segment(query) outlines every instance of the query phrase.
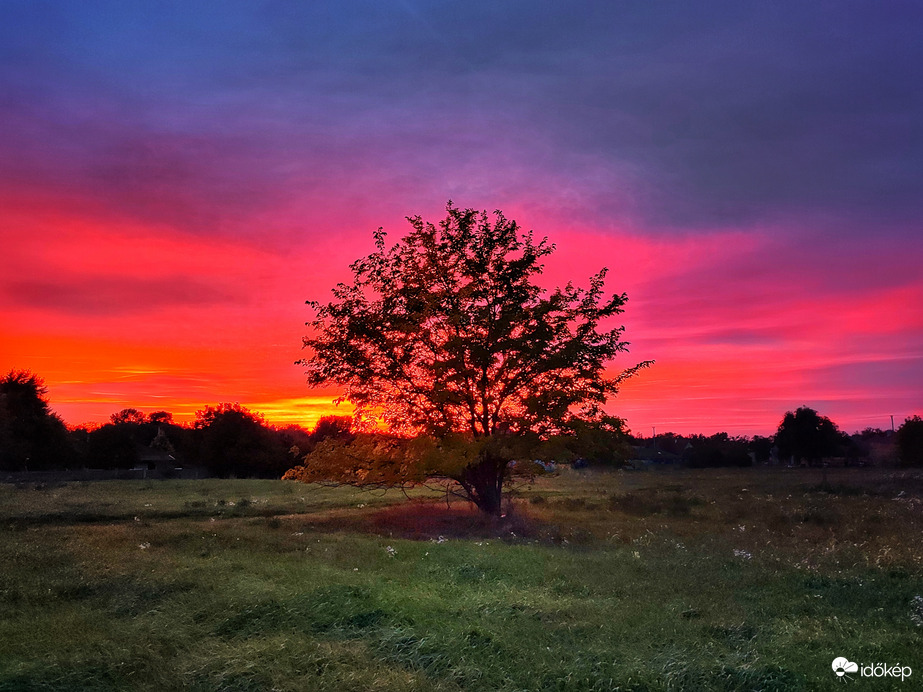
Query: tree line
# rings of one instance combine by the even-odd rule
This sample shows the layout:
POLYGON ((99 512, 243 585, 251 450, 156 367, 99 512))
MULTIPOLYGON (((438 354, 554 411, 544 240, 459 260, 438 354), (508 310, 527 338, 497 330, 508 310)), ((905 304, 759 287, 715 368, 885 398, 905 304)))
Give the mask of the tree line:
MULTIPOLYGON (((323 416, 312 431, 296 425, 278 427, 268 424, 262 415, 233 402, 202 408, 191 424, 178 424, 167 410, 146 413, 130 407, 112 414, 108 422, 97 427, 80 426, 69 428, 50 408, 45 384, 36 373, 13 370, 0 379, 0 471, 9 472, 88 468, 95 469, 132 469, 154 458, 173 459, 177 467, 199 467, 207 475, 279 478, 309 458, 317 474, 332 480, 344 480, 344 472, 358 473, 356 485, 371 485, 377 473, 384 485, 388 469, 381 461, 382 450, 390 445, 392 457, 400 456, 395 450, 406 445, 408 440, 376 431, 354 432, 351 416, 323 416)), ((894 432, 871 427, 851 435, 841 431, 833 421, 807 406, 786 413, 773 436, 732 436, 727 433, 682 435, 666 432, 647 438, 630 434, 617 418, 607 426, 578 428, 565 435, 522 447, 523 457, 538 456, 570 465, 617 468, 634 459, 670 462, 693 468, 740 467, 769 463, 816 465, 835 457, 847 464, 867 462, 876 447, 894 449, 893 459, 904 466, 923 466, 923 418, 912 415, 894 432)), ((452 455, 451 445, 444 445, 438 452, 444 457, 452 455)))
POLYGON ((205 474, 213 476, 258 477, 279 478, 326 437, 349 436, 350 417, 327 416, 310 432, 299 426, 276 427, 268 424, 262 415, 236 403, 224 403, 199 410, 192 424, 180 425, 168 411, 143 412, 131 407, 112 414, 105 424, 93 427, 81 426, 70 428, 50 409, 45 385, 41 377, 31 372, 13 370, 0 379, 0 472, 43 471, 72 469, 130 469, 156 464, 164 476, 180 467, 197 467, 205 474))
POLYGON ((918 416, 908 417, 896 432, 870 427, 852 434, 845 433, 829 418, 809 407, 803 406, 784 415, 775 433, 769 436, 732 436, 725 432, 709 435, 679 435, 669 432, 646 438, 632 438, 632 445, 642 450, 643 459, 675 462, 691 468, 726 467, 742 467, 763 464, 819 466, 835 460, 846 466, 870 463, 896 463, 906 466, 923 466, 923 420, 918 416))

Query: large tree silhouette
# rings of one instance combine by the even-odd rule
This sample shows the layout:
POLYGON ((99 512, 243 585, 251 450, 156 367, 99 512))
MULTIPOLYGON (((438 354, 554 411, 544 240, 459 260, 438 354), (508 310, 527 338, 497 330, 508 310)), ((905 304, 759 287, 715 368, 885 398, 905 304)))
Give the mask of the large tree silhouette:
POLYGON ((267 426, 262 416, 236 403, 223 403, 214 407, 210 406, 196 412, 196 419, 194 423, 195 457, 214 475, 244 477, 278 477, 286 468, 291 461, 281 437, 274 430, 267 426))
POLYGON ((71 451, 68 443, 66 429, 60 418, 49 409, 47 398, 47 389, 42 378, 26 370, 12 370, 0 379, 0 470, 13 471, 43 469, 68 463, 71 451))
POLYGON ((792 457, 805 460, 810 464, 819 463, 822 458, 836 455, 843 441, 843 436, 832 421, 811 408, 804 406, 793 412, 787 412, 779 426, 775 436, 775 442, 783 457, 792 457))
POLYGON ((898 429, 896 438, 901 461, 904 466, 923 466, 923 419, 918 414, 905 419, 904 423, 898 429))
MULTIPOLYGON (((353 281, 335 286, 331 303, 308 302, 317 311, 304 345, 311 353, 304 361, 310 386, 343 386, 342 399, 352 403, 359 422, 382 424, 397 435, 428 437, 438 448, 395 456, 393 442, 363 445, 364 461, 355 454, 340 456, 341 480, 361 484, 371 479, 380 484, 418 480, 425 475, 444 475, 460 484, 461 494, 487 513, 498 514, 511 460, 524 453, 525 443, 575 430, 576 423, 604 421, 603 405, 617 390, 619 382, 650 363, 641 363, 614 377, 606 377, 606 367, 617 354, 626 350, 622 327, 609 324, 623 310, 627 297, 623 294, 606 295, 604 288, 605 268, 592 277, 586 290, 569 285, 546 292, 536 282, 544 260, 555 248, 545 239, 538 241, 497 210, 492 219, 485 213, 448 204, 446 217, 437 225, 410 216, 411 233, 389 248, 381 228, 374 234, 376 251, 352 264, 353 281), (382 449, 380 465, 373 457, 382 449)), ((327 448, 328 455, 289 473, 289 477, 312 482, 338 473, 327 448)))

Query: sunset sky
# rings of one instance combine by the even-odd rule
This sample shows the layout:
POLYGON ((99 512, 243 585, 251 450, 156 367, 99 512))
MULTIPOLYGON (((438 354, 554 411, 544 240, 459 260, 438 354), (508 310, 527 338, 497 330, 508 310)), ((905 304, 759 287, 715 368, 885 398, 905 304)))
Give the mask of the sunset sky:
POLYGON ((396 240, 407 231, 407 214, 438 221, 449 198, 462 207, 497 210, 557 244, 542 281, 583 283, 602 266, 610 267, 608 287, 630 295, 624 319, 631 348, 612 371, 652 358, 657 364, 626 385, 611 407, 636 432, 770 434, 788 409, 811 405, 848 432, 898 423, 923 408, 923 5, 913 2, 413 2, 2 2, 0 14, 0 370, 29 369, 46 379, 52 408, 71 424, 103 421, 118 409, 168 410, 184 421, 206 405, 238 401, 276 422, 307 425, 330 410, 335 391, 309 391, 298 360, 309 298, 324 299, 352 260, 373 251, 372 232, 381 225, 396 240))

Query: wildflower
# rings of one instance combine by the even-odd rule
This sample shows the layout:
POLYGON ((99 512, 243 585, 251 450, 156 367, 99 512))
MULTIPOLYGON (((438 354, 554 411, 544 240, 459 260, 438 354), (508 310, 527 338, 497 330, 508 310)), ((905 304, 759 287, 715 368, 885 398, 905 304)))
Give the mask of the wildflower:
POLYGON ((633 551, 633 557, 636 559, 640 559, 641 556, 640 555, 639 551, 633 551))
POLYGON ((737 557, 750 560, 752 558, 752 554, 744 550, 738 549, 734 549, 733 554, 737 557))
POLYGON ((385 549, 391 558, 395 557, 397 551, 391 546, 390 545, 385 548, 385 549))
POLYGON ((911 619, 917 627, 923 627, 923 596, 915 595, 911 602, 912 608, 911 619))
POLYGON ((145 542, 140 544, 139 543, 139 548, 143 550, 149 549, 151 544, 149 542, 145 542))

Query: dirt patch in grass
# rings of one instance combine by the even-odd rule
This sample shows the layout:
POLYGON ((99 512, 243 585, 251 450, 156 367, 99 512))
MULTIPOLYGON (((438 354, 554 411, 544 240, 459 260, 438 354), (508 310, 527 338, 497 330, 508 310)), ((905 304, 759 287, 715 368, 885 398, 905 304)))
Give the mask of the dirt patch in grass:
POLYGON ((473 507, 459 505, 448 507, 441 501, 415 500, 378 509, 368 509, 364 511, 332 512, 310 517, 308 524, 312 529, 340 531, 350 531, 415 540, 437 540, 441 537, 448 539, 477 538, 528 538, 543 535, 543 527, 541 523, 528 515, 520 505, 516 506, 515 512, 502 517, 489 517, 473 507))

